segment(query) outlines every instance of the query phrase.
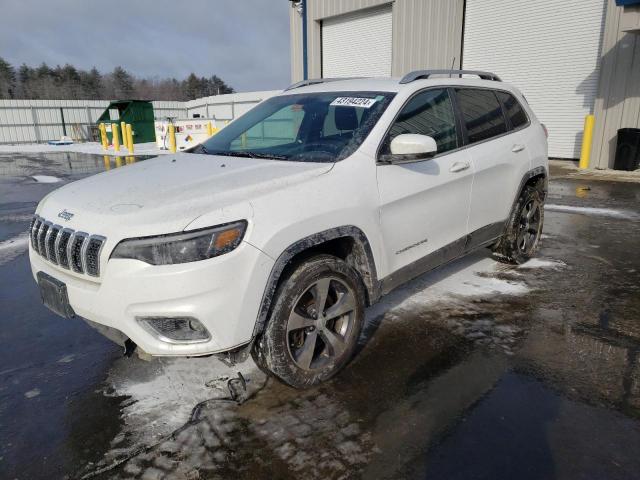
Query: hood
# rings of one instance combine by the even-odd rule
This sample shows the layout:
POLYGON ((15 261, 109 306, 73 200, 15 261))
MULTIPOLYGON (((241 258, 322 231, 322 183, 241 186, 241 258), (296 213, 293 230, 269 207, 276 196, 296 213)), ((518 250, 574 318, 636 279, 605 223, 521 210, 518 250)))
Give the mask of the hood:
POLYGON ((263 194, 305 181, 330 170, 333 164, 293 162, 184 153, 159 157, 98 174, 69 184, 53 192, 40 203, 37 213, 46 219, 63 226, 96 234, 110 235, 120 229, 126 230, 125 236, 144 236, 180 231, 202 214, 219 211, 221 222, 242 219, 227 216, 242 215, 246 220, 251 214, 250 200, 263 194))

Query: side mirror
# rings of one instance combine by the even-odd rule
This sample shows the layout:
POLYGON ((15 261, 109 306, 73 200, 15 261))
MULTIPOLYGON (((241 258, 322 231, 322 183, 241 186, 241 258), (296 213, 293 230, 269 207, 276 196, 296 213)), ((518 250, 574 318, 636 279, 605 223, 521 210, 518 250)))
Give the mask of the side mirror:
POLYGON ((416 134, 401 134, 392 139, 390 146, 391 154, 383 156, 383 160, 393 164, 399 164, 412 162, 429 159, 437 153, 437 145, 435 140, 431 136, 416 134))

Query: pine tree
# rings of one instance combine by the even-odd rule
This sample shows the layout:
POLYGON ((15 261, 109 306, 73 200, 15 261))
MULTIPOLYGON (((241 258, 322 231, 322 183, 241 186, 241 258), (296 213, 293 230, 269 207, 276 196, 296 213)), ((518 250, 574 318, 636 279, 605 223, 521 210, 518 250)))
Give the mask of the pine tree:
POLYGON ((51 68, 44 62, 34 69, 23 63, 16 72, 12 65, 0 57, 0 98, 35 99, 125 99, 136 98, 154 100, 182 101, 220 94, 233 93, 233 89, 215 74, 209 78, 199 77, 193 73, 181 81, 174 78, 136 78, 119 66, 110 73, 103 76, 95 67, 88 71, 78 69, 71 64, 51 68))
POLYGON ((31 91, 31 86, 30 84, 33 77, 33 70, 25 64, 23 64, 19 67, 18 74, 18 81, 19 85, 18 94, 18 98, 29 99, 27 98, 36 99, 40 98, 35 94, 36 93, 31 91))
POLYGON ((7 99, 14 98, 15 93, 16 81, 16 76, 14 68, 0 56, 0 99, 7 99))
POLYGON ((131 99, 134 94, 134 79, 128 72, 118 65, 111 74, 113 83, 114 92, 116 99, 131 99))
POLYGON ((88 99, 104 99, 103 92, 104 85, 103 84, 102 75, 94 66, 89 72, 83 71, 79 72, 80 81, 83 98, 88 99))

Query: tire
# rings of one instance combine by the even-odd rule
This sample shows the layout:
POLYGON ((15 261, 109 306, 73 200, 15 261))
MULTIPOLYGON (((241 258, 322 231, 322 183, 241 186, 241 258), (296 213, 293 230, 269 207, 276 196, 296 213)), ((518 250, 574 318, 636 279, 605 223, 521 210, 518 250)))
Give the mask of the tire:
POLYGON ((357 272, 342 260, 329 255, 319 255, 302 262, 281 282, 276 292, 271 313, 263 332, 254 345, 252 352, 253 359, 262 370, 273 375, 290 386, 301 389, 311 387, 332 377, 346 365, 355 351, 364 321, 365 296, 363 284, 357 272), (324 301, 324 308, 317 307, 324 301))
POLYGON ((500 260, 515 264, 522 264, 534 256, 538 248, 543 227, 544 215, 544 194, 538 185, 528 185, 523 190, 513 210, 503 235, 494 250, 500 260))

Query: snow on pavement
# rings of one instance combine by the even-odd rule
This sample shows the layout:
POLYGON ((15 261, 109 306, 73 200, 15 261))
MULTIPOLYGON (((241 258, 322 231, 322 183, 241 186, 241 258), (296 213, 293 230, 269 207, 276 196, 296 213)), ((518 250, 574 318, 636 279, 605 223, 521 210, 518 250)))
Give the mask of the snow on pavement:
POLYGON ((29 232, 24 232, 16 236, 0 242, 0 266, 5 264, 16 258, 23 253, 27 251, 29 239, 29 232))
POLYGON ((544 208, 547 211, 551 211, 565 213, 571 213, 589 215, 608 217, 620 219, 631 220, 640 218, 640 214, 632 211, 606 208, 584 207, 563 205, 551 204, 546 204, 544 208))
MULTIPOLYGON (((141 367, 145 374, 133 373, 128 369, 126 359, 110 373, 108 383, 114 388, 113 395, 131 397, 122 411, 127 436, 132 435, 140 442, 148 443, 168 434, 188 421, 194 405, 207 399, 228 396, 228 392, 206 386, 220 376, 236 377, 238 370, 250 381, 250 388, 255 388, 264 381, 264 376, 250 359, 234 367, 229 367, 213 357, 201 358, 157 358, 141 367)), ((423 310, 439 302, 463 302, 472 297, 503 295, 524 295, 530 290, 524 281, 507 280, 494 276, 504 271, 504 265, 487 256, 486 252, 478 252, 423 276, 386 296, 379 302, 367 310, 367 321, 390 312, 390 318, 399 317, 408 310, 423 310)), ((540 260, 529 264, 527 268, 547 268, 557 266, 558 262, 540 260)))

